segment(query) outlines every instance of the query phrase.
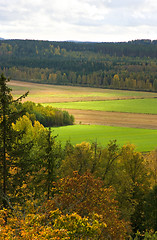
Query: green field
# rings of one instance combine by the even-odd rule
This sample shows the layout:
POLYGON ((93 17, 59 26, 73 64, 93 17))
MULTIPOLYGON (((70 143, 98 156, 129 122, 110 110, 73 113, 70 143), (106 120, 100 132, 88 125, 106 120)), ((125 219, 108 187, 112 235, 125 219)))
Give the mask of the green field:
POLYGON ((89 125, 75 125, 71 126, 61 127, 56 128, 52 128, 52 135, 58 135, 57 139, 61 141, 63 145, 65 144, 66 140, 70 140, 73 145, 86 141, 91 143, 97 141, 97 143, 101 145, 102 146, 106 146, 110 140, 114 140, 116 139, 118 144, 121 146, 125 144, 130 143, 135 145, 137 150, 143 152, 150 151, 156 148, 157 146, 157 130, 143 129, 132 128, 118 127, 105 126, 89 125))
POLYGON ((149 99, 139 99, 119 100, 101 101, 97 101, 77 102, 58 103, 46 104, 43 105, 52 105, 53 107, 71 109, 91 110, 103 111, 118 112, 143 113, 150 114, 157 114, 157 98, 153 98, 149 99))
MULTIPOLYGON (((150 114, 157 114, 157 93, 145 92, 141 92, 117 90, 105 89, 76 87, 66 86, 62 86, 31 83, 19 82, 19 86, 16 81, 16 86, 10 84, 10 86, 13 90, 13 95, 20 95, 30 89, 29 95, 26 100, 34 101, 38 98, 38 101, 44 105, 50 105, 54 107, 69 109, 92 110, 102 111, 117 112, 143 113, 150 114), (71 102, 75 97, 78 97, 78 102, 71 102), (53 103, 53 99, 53 98, 57 98, 58 103, 53 103), (46 98, 52 101, 51 103, 46 103, 46 98), (138 98, 136 99, 128 99, 122 100, 121 98, 128 98, 138 98), (63 102, 65 101, 68 97, 70 102, 63 102), (104 97, 105 100, 99 99, 99 97, 104 97), (120 99, 121 100, 110 100, 114 98, 120 99), (87 101, 89 96, 92 101, 87 101), (101 100, 101 101, 94 101, 96 100, 101 100)), ((102 146, 106 146, 110 140, 114 140, 116 139, 119 145, 130 143, 135 144, 138 151, 150 151, 157 147, 157 130, 145 129, 140 129, 120 127, 103 126, 89 125, 76 125, 72 126, 69 126, 57 128, 52 128, 54 135, 58 135, 58 140, 61 140, 63 145, 65 144, 66 140, 71 140, 72 144, 80 143, 83 141, 91 142, 96 141, 102 146)))

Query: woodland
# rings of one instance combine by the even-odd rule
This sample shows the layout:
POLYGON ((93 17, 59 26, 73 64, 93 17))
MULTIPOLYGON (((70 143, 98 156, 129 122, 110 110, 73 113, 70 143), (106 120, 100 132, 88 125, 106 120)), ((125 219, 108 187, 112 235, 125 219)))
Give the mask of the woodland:
POLYGON ((156 70, 157 60, 157 41, 145 40, 139 40, 127 42, 115 43, 101 43, 79 42, 55 42, 31 40, 0 40, 0 72, 4 72, 5 76, 10 77, 15 80, 31 81, 33 82, 64 85, 87 86, 94 87, 120 89, 155 91, 157 90, 157 75, 156 70))
POLYGON ((74 146, 68 140, 64 148, 50 129, 49 118, 45 118, 45 126, 49 126, 49 128, 42 126, 40 114, 50 110, 28 101, 22 103, 22 98, 27 98, 28 92, 14 100, 10 89, 7 84, 9 80, 2 74, 0 78, 0 149, 1 153, 0 158, 0 239, 33 239, 137 239, 157 239, 157 197, 157 150, 143 154, 136 151, 135 146, 128 144, 121 147, 117 144, 116 140, 110 141, 106 147, 101 147, 95 142, 91 143, 83 142, 74 146))

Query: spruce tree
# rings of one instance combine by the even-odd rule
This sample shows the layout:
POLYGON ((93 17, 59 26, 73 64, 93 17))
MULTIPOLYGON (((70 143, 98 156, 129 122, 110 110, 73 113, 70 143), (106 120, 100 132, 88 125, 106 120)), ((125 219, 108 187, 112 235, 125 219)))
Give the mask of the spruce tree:
POLYGON ((0 79, 0 195, 3 205, 4 208, 11 207, 10 203, 8 199, 8 191, 10 183, 8 183, 8 173, 9 167, 11 163, 11 154, 12 146, 14 143, 17 136, 16 132, 14 131, 12 127, 12 123, 15 123, 18 118, 24 113, 22 112, 18 112, 16 108, 12 107, 16 104, 20 103, 20 100, 27 96, 28 92, 23 95, 16 100, 13 100, 12 93, 11 95, 11 90, 7 85, 7 84, 10 80, 6 78, 3 74, 1 74, 0 79))

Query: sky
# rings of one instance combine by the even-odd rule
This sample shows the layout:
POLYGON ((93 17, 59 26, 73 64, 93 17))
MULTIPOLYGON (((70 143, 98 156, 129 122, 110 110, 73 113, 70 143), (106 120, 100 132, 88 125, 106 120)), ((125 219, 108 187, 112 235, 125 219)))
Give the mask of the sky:
POLYGON ((7 39, 30 39, 56 41, 79 41, 102 42, 121 42, 139 39, 146 39, 157 40, 157 0, 0 0, 0 37, 7 39))

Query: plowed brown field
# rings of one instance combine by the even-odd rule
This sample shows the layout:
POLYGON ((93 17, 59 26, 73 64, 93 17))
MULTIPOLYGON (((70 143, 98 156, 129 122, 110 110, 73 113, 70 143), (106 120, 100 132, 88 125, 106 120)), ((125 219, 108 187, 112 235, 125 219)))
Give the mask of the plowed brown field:
POLYGON ((153 129, 157 129, 157 115, 145 114, 124 113, 114 112, 90 111, 92 110, 82 110, 64 109, 66 110, 71 114, 73 114, 74 115, 76 124, 87 124, 102 125, 115 126, 119 126, 139 128, 153 129))
MULTIPOLYGON (((13 87, 13 95, 21 95, 28 90, 31 92, 25 100, 26 101, 32 101, 37 103, 60 102, 84 101, 120 99, 140 98, 149 97, 149 98, 153 97, 157 97, 157 93, 148 93, 142 92, 138 95, 136 92, 132 92, 129 96, 126 91, 111 90, 105 89, 91 88, 85 87, 87 88, 68 86, 61 86, 42 84, 32 83, 17 81, 11 81, 11 87, 13 87)), ((85 110, 78 110, 66 109, 69 113, 74 115, 76 124, 90 124, 101 125, 120 126, 140 128, 157 129, 157 115, 145 114, 124 113, 114 112, 108 112, 85 110)))

